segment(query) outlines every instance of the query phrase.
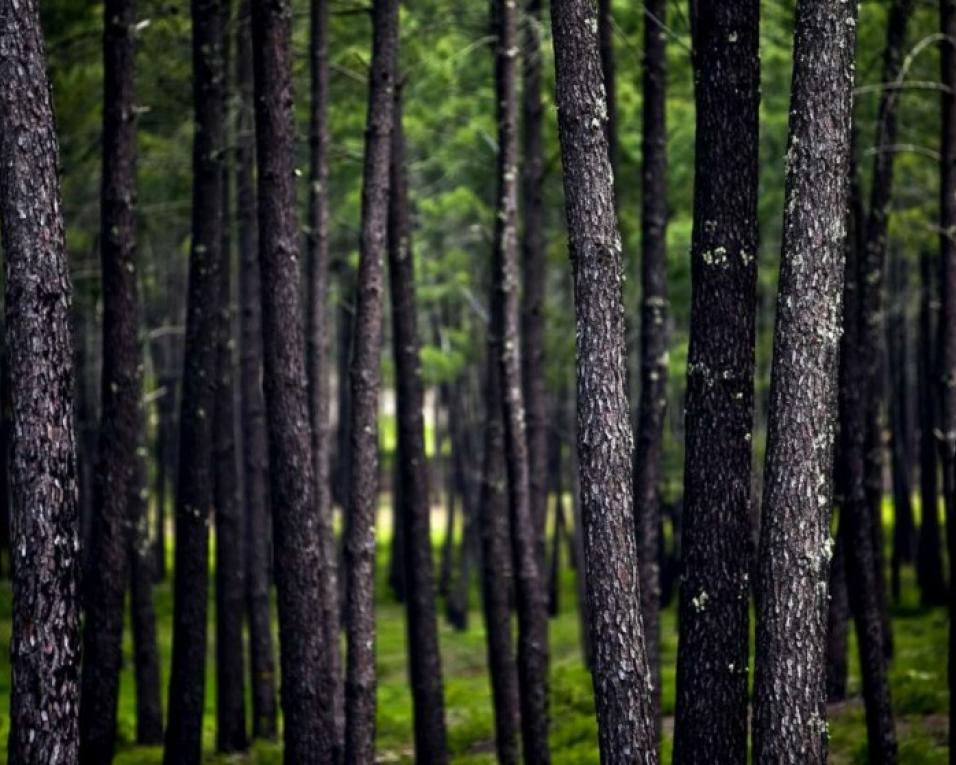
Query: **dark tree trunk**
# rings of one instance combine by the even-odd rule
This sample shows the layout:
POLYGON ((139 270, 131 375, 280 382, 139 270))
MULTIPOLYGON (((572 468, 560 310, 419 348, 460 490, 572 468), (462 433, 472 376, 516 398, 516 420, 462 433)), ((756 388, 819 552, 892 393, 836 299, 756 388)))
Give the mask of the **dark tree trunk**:
POLYGON ((341 761, 344 744, 344 688, 341 674, 338 551, 334 535, 330 478, 331 456, 331 433, 329 425, 330 394, 330 342, 333 329, 329 307, 330 257, 329 252, 329 197, 328 123, 329 77, 328 50, 329 0, 311 0, 310 79, 311 84, 309 140, 310 144, 310 185, 308 201, 307 251, 308 285, 307 325, 309 396, 315 511, 321 542, 321 588, 323 645, 327 655, 323 660, 320 693, 332 700, 335 726, 335 761, 341 761))
MULTIPOLYGON (((943 488, 949 561, 956 561, 956 240, 953 235, 956 225, 956 94, 956 49, 956 1, 940 0, 941 27, 944 38, 941 48, 941 80, 945 88, 942 98, 942 130, 940 174, 940 300, 939 335, 937 355, 939 395, 939 444, 943 478, 943 488)), ((950 614, 948 680, 951 691, 956 685, 956 631, 952 627, 952 615, 956 606, 956 587, 951 576, 948 601, 950 614)), ((951 704, 949 716, 950 731, 956 730, 956 704, 951 704)))
POLYGON ((481 458, 481 443, 476 443, 480 430, 475 424, 462 421, 468 409, 468 386, 465 380, 459 379, 452 384, 450 393, 449 416, 449 431, 452 447, 452 468, 454 489, 460 496, 463 520, 462 538, 459 549, 458 566, 453 589, 448 599, 447 612, 449 621, 456 630, 463 631, 467 628, 472 565, 480 560, 482 525, 480 501, 481 488, 473 479, 469 472, 472 459, 478 462, 481 458))
POLYGON ((386 254, 390 179, 389 173, 398 51, 398 0, 374 0, 372 14, 373 34, 363 175, 359 268, 353 354, 350 371, 351 406, 350 439, 350 483, 345 552, 347 578, 346 623, 348 642, 346 677, 346 763, 370 763, 374 757, 376 693, 374 592, 375 544, 379 462, 377 424, 380 386, 384 277, 384 259, 386 254))
POLYGON ((520 706, 517 667, 513 652, 509 594, 512 589, 512 569, 509 544, 510 533, 507 503, 500 377, 500 368, 489 336, 485 394, 486 412, 483 477, 479 510, 479 520, 482 555, 482 584, 483 606, 494 711, 497 759, 501 765, 516 765, 519 761, 520 706))
POLYGON ((549 470, 555 494, 554 526, 552 540, 548 579, 548 608, 549 616, 555 617, 560 613, 561 567, 561 547, 562 539, 566 534, 566 519, 562 465, 563 453, 562 442, 556 438, 553 442, 551 465, 549 470))
MULTIPOLYGON (((350 302, 355 291, 354 272, 347 262, 340 260, 335 263, 339 278, 339 308, 338 312, 336 360, 338 385, 338 422, 336 430, 336 451, 333 464, 333 499, 344 508, 348 507, 349 501, 348 494, 350 482, 350 472, 351 458, 349 453, 351 408, 350 387, 348 383, 348 372, 350 367, 354 332, 354 305, 350 302)), ((340 586, 344 588, 346 576, 344 572, 340 579, 340 586)))
POLYGON ((612 7, 612 0, 598 0, 598 16, 597 20, 601 71, 605 87, 605 96, 607 119, 605 128, 608 142, 608 152, 611 168, 613 174, 612 185, 618 169, 617 113, 616 98, 616 73, 613 41, 614 37, 612 7))
POLYGON ((834 553, 830 565, 828 588, 830 598, 828 610, 826 664, 826 700, 831 703, 845 700, 847 695, 849 618, 850 612, 846 571, 846 521, 841 517, 837 534, 834 543, 834 553))
POLYGON ((937 423, 937 388, 934 384, 934 295, 933 258, 928 249, 920 253, 921 281, 919 327, 919 356, 917 382, 919 405, 919 439, 921 522, 918 538, 917 573, 922 602, 926 605, 943 605, 946 601, 946 584, 943 571, 938 505, 939 499, 938 476, 938 453, 934 429, 937 423))
POLYGON ((252 709, 252 735, 257 738, 273 738, 276 734, 275 662, 271 627, 269 558, 269 470, 265 404, 261 385, 262 367, 262 330, 255 180, 255 141, 250 0, 242 0, 239 11, 237 43, 237 88, 239 99, 237 114, 237 209, 240 271, 240 388, 244 484, 245 572, 245 608, 248 620, 252 709))
POLYGON ((680 589, 675 758, 677 765, 704 761, 743 762, 746 757, 748 664, 749 576, 752 566, 751 445, 753 420, 754 336, 756 297, 758 123, 759 88, 758 3, 754 0, 736 0, 726 3, 697 3, 693 19, 695 86, 697 113, 693 239, 691 256, 692 297, 686 404, 685 490, 682 535, 683 577, 680 589))
POLYGON ((404 577, 406 594, 408 662, 414 706, 415 756, 417 761, 440 764, 447 761, 441 662, 438 640, 430 524, 428 473, 424 439, 424 392, 420 369, 413 254, 411 247, 407 171, 402 121, 401 86, 395 88, 394 123, 392 132, 388 232, 388 253, 398 414, 399 463, 401 530, 404 537, 404 577))
POLYGON ((0 14, 0 81, 4 84, 0 105, 0 225, 5 263, 5 344, 10 373, 13 426, 11 449, 13 579, 9 759, 11 765, 72 765, 78 761, 79 740, 80 654, 79 557, 76 448, 73 420, 74 374, 70 322, 72 291, 65 248, 61 201, 57 174, 58 152, 38 2, 5 3, 0 14))
MULTIPOLYGON (((232 220, 229 152, 224 150, 221 205, 223 222, 222 248, 217 297, 218 316, 216 362, 216 394, 213 411, 215 540, 216 544, 215 592, 216 668, 216 715, 217 751, 227 753, 244 751, 248 746, 245 713, 245 685, 243 643, 244 565, 242 495, 236 443, 235 388, 235 361, 233 355, 233 306, 231 232, 232 220)), ((227 35, 224 45, 224 72, 228 83, 230 40, 227 35)), ((226 0, 226 20, 229 24, 231 1, 226 0)))
MULTIPOLYGON (((9 364, 5 348, 0 342, 0 565, 6 559, 5 574, 9 579, 12 575, 11 522, 11 510, 9 478, 11 426, 12 416, 10 397, 10 387, 9 364)), ((0 331, 6 333, 1 326, 0 331)))
POLYGON ((179 477, 176 508, 173 648, 164 754, 165 765, 190 765, 201 760, 207 629, 208 566, 208 525, 214 500, 212 430, 215 391, 222 226, 222 154, 225 138, 223 71, 224 11, 222 0, 195 0, 192 7, 195 128, 193 152, 193 215, 182 398, 180 422, 179 477))
POLYGON ((493 260, 489 352, 492 359, 499 364, 511 528, 512 550, 518 625, 518 664, 524 760, 545 765, 550 761, 548 739, 548 630, 546 594, 541 577, 539 550, 529 491, 529 460, 521 376, 519 271, 517 232, 518 164, 517 33, 517 5, 509 0, 492 0, 492 15, 495 38, 495 85, 498 129, 497 194, 493 260))
POLYGON ((642 212, 642 271, 640 403, 636 437, 634 495, 642 610, 648 658, 653 684, 652 702, 656 736, 659 742, 661 682, 659 648, 660 636, 659 615, 661 592, 659 557, 660 535, 660 494, 663 430, 667 398, 668 351, 666 273, 667 182, 666 129, 666 42, 662 29, 666 22, 666 0, 647 0, 644 16, 642 212))
MULTIPOLYGON (((129 490, 129 499, 133 525, 128 553, 130 557, 130 615, 133 637, 136 696, 136 742, 140 745, 161 745, 163 737, 163 716, 161 700, 161 682, 153 592, 155 557, 148 536, 148 466, 144 444, 141 440, 135 459, 135 472, 129 490)), ((144 438, 144 412, 139 408, 139 438, 144 438)))
POLYGON ((131 0, 111 0, 104 9, 103 59, 104 63, 103 154, 100 233, 103 312, 103 361, 101 387, 101 417, 97 469, 94 478, 94 498, 89 567, 84 578, 84 658, 82 675, 80 729, 81 744, 80 761, 86 763, 110 762, 114 754, 127 571, 134 518, 130 501, 136 470, 136 453, 140 444, 142 380, 141 359, 138 338, 140 316, 136 269, 136 127, 134 109, 135 7, 131 0))
POLYGON ((391 495, 392 525, 392 533, 390 544, 388 568, 389 572, 388 583, 397 603, 405 603, 406 595, 405 562, 406 558, 405 551, 404 515, 402 508, 404 487, 400 475, 402 458, 400 441, 396 446, 393 454, 391 495))
POLYGON ((850 157, 857 10, 837 0, 799 0, 796 9, 794 51, 782 255, 777 300, 757 587, 757 621, 754 702, 754 760, 760 762, 826 763, 826 662, 828 601, 826 596, 833 543, 829 531, 833 494, 833 465, 838 407, 838 365, 850 157))
MULTIPOLYGON (((875 572, 874 583, 879 601, 884 634, 883 647, 888 657, 892 652, 892 635, 887 602, 883 548, 882 517, 883 478, 882 407, 884 396, 882 373, 884 362, 884 291, 889 213, 892 199, 893 168, 896 152, 890 149, 896 142, 896 114, 899 88, 883 88, 878 111, 870 205, 864 231, 865 242, 862 255, 860 287, 861 324, 859 341, 862 349, 863 377, 861 381, 865 386, 866 423, 865 484, 870 506, 875 572)), ((907 26, 915 0, 892 0, 889 13, 881 83, 895 83, 900 76, 907 26)))
POLYGON ((334 699, 323 695, 319 686, 328 654, 322 629, 316 629, 315 619, 322 609, 322 540, 315 519, 314 489, 305 352, 306 348, 300 298, 299 250, 295 179, 295 135, 292 95, 292 9, 289 0, 253 0, 256 139, 258 178, 259 257, 261 288, 265 402, 267 409, 275 574, 278 602, 285 763, 305 764, 330 762, 335 748, 334 699))
POLYGON ((547 400, 544 359, 546 266, 543 188, 544 168, 542 137, 541 47, 542 0, 527 0, 527 12, 523 21, 523 70, 522 113, 523 141, 522 226, 523 286, 521 324, 521 348, 523 391, 526 408, 526 431, 528 458, 530 511, 537 539, 540 567, 544 561, 544 554, 548 491, 547 400))
MULTIPOLYGON (((866 414, 865 367, 861 344, 862 322, 862 232, 853 231, 856 241, 846 246, 846 257, 843 304, 843 332, 841 340, 839 381, 840 437, 839 483, 842 504, 840 521, 844 542, 847 587, 858 639, 870 756, 872 762, 891 763, 896 760, 896 740, 884 656, 884 632, 876 580, 873 521, 865 485, 866 414)), ((850 170, 851 216, 854 228, 858 226, 862 216, 855 170, 850 170)))
POLYGON ((556 93, 577 326, 577 432, 590 631, 594 654, 593 678, 602 762, 658 762, 650 687, 652 681, 645 651, 632 506, 632 430, 626 388, 626 340, 622 297, 623 265, 621 242, 614 206, 613 180, 606 135, 607 106, 600 68, 596 7, 585 0, 552 0, 552 21, 556 59, 556 93))

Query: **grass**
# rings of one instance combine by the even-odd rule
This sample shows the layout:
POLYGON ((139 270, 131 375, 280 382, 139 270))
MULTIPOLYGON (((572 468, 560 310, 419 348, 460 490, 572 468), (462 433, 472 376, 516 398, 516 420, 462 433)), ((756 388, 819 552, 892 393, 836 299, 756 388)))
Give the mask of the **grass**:
MULTIPOLYGON (((890 674, 900 747, 900 762, 928 765, 948 762, 947 729, 948 693, 946 675, 948 617, 945 610, 920 608, 912 569, 904 569, 902 601, 893 608, 895 652, 890 674)), ((456 634, 442 619, 440 626, 450 751, 455 764, 494 763, 493 724, 482 618, 476 585, 472 592, 468 629, 456 634)), ((561 613, 550 624, 551 658, 551 742, 555 764, 598 763, 591 679, 581 660, 578 619, 576 614, 574 571, 566 569, 561 580, 561 613)), ((386 583, 388 522, 381 524, 377 590, 378 660, 377 762, 413 763, 411 701, 407 679, 404 610, 391 599, 386 583)), ((866 763, 866 739, 855 640, 851 637, 850 701, 829 709, 831 763, 866 763)), ((148 765, 161 762, 161 749, 135 746, 135 700, 128 629, 118 719, 120 747, 116 760, 119 765, 148 765)), ((203 746, 209 763, 281 763, 281 746, 272 742, 255 742, 247 756, 215 755, 215 655, 210 622, 203 746)), ((11 627, 11 597, 9 583, 0 583, 0 741, 5 741, 9 728, 9 643, 11 627)), ((672 604, 662 615, 663 712, 666 718, 674 714, 677 634, 675 608, 672 604)), ((172 606, 171 581, 158 584, 155 594, 164 685, 168 676, 171 641, 172 606)), ((672 724, 666 719, 662 762, 670 762, 672 724)), ((0 746, 0 763, 6 763, 6 746, 0 746)), ((434 529, 444 528, 436 517, 434 529)))

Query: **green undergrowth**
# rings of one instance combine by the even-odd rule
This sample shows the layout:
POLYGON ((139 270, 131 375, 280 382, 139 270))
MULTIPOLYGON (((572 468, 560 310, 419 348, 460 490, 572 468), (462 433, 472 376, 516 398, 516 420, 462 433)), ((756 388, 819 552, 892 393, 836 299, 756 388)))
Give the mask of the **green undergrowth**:
MULTIPOLYGON (((902 763, 929 765, 947 762, 947 714, 949 698, 946 682, 946 643, 948 619, 944 610, 920 608, 912 569, 904 569, 902 598, 893 611, 895 647, 891 679, 902 763)), ((440 622, 449 745, 454 763, 494 763, 493 724, 483 627, 476 581, 472 589, 468 626, 464 632, 454 632, 443 618, 440 622)), ((560 612, 550 625, 551 661, 551 741, 554 763, 598 763, 591 680, 581 658, 574 572, 566 566, 561 579, 560 612)), ((405 625, 403 607, 394 601, 386 583, 389 531, 387 522, 380 529, 377 620, 378 679, 377 762, 413 763, 411 701, 406 668, 405 625)), ((866 740, 855 639, 851 637, 850 700, 829 710, 830 763, 866 763, 866 740)), ((204 747, 208 763, 281 763, 281 746, 275 742, 255 742, 247 755, 215 755, 215 661, 211 606, 204 730, 204 747)), ((130 642, 127 630, 118 724, 120 747, 116 760, 119 765, 148 765, 161 762, 161 749, 135 746, 135 704, 130 642)), ((673 603, 662 614, 662 705, 665 718, 662 762, 670 762, 673 726, 677 640, 676 607, 673 603)), ((5 743, 8 731, 9 665, 11 602, 9 582, 0 583, 0 736, 5 743)), ((172 601, 170 580, 156 586, 155 598, 165 693, 171 646, 172 601)), ((6 763, 6 745, 0 746, 0 763, 6 763)))

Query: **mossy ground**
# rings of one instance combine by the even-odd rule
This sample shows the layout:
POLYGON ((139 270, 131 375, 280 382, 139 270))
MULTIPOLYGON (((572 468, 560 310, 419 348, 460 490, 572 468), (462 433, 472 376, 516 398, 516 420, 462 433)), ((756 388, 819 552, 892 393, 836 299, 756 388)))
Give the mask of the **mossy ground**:
MULTIPOLYGON (((911 569, 904 569, 902 601, 893 608, 895 652, 891 670, 893 701, 896 710, 901 762, 928 765, 948 762, 947 731, 948 692, 946 679, 948 618, 944 609, 921 609, 911 569)), ((472 591, 468 630, 456 634, 442 618, 440 627, 450 749, 454 763, 493 763, 493 724, 483 628, 476 583, 472 591)), ((554 763, 598 763, 591 681, 581 659, 573 569, 566 568, 562 577, 560 613, 550 624, 552 742, 554 763)), ((388 522, 382 526, 378 588, 378 710, 377 749, 379 762, 413 762, 411 704, 405 662, 405 626, 403 608, 392 600, 386 584, 388 522)), ((829 709, 831 763, 866 763, 866 738, 855 644, 851 637, 850 702, 829 709)), ((118 765, 147 765, 161 762, 161 749, 135 747, 135 705, 129 636, 121 683, 118 765)), ((281 763, 281 747, 274 742, 255 742, 248 756, 215 755, 215 656, 211 629, 208 655, 204 745, 209 763, 281 763)), ((670 760, 677 638, 675 605, 662 614, 663 710, 666 716, 662 763, 670 760)), ((5 742, 8 730, 9 664, 11 601, 9 582, 0 583, 0 741, 5 742)), ((155 596, 164 682, 168 673, 171 642, 172 601, 170 580, 157 585, 155 596)), ((6 762, 6 746, 0 747, 0 763, 6 762)))

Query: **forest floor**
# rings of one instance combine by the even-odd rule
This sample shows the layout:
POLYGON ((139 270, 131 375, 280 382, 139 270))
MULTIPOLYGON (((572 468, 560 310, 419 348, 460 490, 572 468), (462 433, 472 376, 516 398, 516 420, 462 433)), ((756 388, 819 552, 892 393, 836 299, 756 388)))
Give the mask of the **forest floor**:
MULTIPOLYGON (((892 692, 900 744, 900 762, 926 765, 948 762, 947 721, 949 698, 946 679, 948 619, 945 610, 920 608, 912 569, 904 569, 902 599, 893 609, 895 653, 891 669, 892 692)), ((493 723, 482 617, 476 584, 473 588, 467 630, 455 633, 442 617, 440 625, 449 743, 453 763, 493 763, 493 723)), ((559 615, 551 621, 551 741, 554 763, 598 763, 594 710, 590 678, 581 658, 573 569, 565 568, 561 586, 559 615)), ((378 697, 377 762, 413 763, 411 701, 407 679, 404 608, 393 600, 387 585, 388 513, 384 513, 380 533, 377 622, 378 634, 378 697)), ((866 763, 866 737, 855 642, 851 629, 850 701, 829 708, 830 763, 866 763)), ((127 630, 119 715, 120 748, 116 765, 148 765, 161 762, 161 749, 135 747, 135 709, 130 640, 127 630)), ((220 765, 246 763, 279 764, 282 758, 279 744, 255 741, 248 756, 215 756, 215 653, 210 626, 207 675, 204 745, 209 763, 220 765)), ((665 739, 662 762, 669 764, 673 724, 677 638, 675 604, 662 613, 663 702, 665 739)), ((6 742, 9 725, 9 644, 11 625, 11 595, 9 582, 0 583, 0 763, 6 763, 6 742)), ((172 607, 171 578, 156 586, 156 603, 164 687, 168 676, 171 642, 172 607)))

